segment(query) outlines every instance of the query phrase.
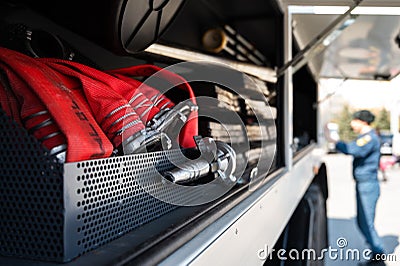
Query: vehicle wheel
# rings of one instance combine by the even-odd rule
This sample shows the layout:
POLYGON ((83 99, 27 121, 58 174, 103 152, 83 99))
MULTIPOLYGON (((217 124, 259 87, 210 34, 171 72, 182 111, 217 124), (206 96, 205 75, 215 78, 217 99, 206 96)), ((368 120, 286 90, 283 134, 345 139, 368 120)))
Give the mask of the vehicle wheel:
POLYGON ((327 230, 326 201, 319 184, 312 184, 308 189, 303 198, 300 202, 277 242, 274 248, 274 252, 269 256, 264 265, 288 265, 293 266, 324 265, 324 261, 321 255, 321 251, 328 246, 327 230), (277 253, 281 249, 286 252, 277 253))

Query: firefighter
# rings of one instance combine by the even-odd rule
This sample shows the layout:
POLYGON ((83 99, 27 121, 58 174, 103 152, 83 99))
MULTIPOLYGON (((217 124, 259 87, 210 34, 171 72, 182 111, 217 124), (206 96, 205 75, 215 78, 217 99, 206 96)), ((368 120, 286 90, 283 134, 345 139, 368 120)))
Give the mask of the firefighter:
POLYGON ((346 143, 338 140, 336 144, 336 149, 341 152, 353 156, 353 175, 356 185, 357 219, 357 224, 370 247, 374 258, 379 258, 379 254, 384 254, 384 250, 382 242, 375 229, 374 222, 376 206, 380 193, 380 189, 377 176, 380 157, 380 142, 376 133, 370 125, 374 121, 375 117, 369 110, 364 110, 353 113, 353 118, 350 125, 355 133, 360 134, 354 141, 346 143))

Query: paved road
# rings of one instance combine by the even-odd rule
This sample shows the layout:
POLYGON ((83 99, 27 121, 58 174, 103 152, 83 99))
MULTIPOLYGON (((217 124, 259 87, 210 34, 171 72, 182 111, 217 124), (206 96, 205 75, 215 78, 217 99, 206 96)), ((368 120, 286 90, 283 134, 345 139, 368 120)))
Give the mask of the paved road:
MULTIPOLYGON (((331 248, 338 249, 338 253, 331 253, 339 255, 336 260, 333 254, 331 259, 326 259, 326 266, 341 266, 362 265, 365 261, 362 252, 369 247, 365 243, 363 238, 357 227, 355 219, 356 211, 354 182, 351 173, 351 157, 340 154, 325 155, 328 172, 329 196, 327 205, 328 219, 329 240, 331 248), (342 242, 339 245, 346 242, 347 246, 340 251, 337 242, 340 238, 342 242), (359 252, 360 256, 359 260, 349 252, 354 249, 355 254, 359 252)), ((385 264, 391 266, 400 265, 400 248, 399 244, 400 228, 400 167, 394 167, 387 171, 388 178, 388 182, 381 182, 381 196, 378 202, 375 222, 378 233, 382 238, 387 252, 393 254, 391 258, 385 264)))

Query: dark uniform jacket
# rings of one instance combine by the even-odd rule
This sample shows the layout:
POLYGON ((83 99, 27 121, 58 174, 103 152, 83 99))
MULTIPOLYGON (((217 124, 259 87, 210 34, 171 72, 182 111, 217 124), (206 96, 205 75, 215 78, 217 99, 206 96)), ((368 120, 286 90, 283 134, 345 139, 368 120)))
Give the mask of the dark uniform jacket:
POLYGON ((377 173, 379 165, 380 155, 380 143, 379 139, 374 130, 372 130, 364 134, 358 136, 357 139, 351 142, 347 143, 339 141, 336 145, 336 149, 339 151, 354 157, 353 164, 353 176, 357 182, 370 181, 377 181, 377 173))

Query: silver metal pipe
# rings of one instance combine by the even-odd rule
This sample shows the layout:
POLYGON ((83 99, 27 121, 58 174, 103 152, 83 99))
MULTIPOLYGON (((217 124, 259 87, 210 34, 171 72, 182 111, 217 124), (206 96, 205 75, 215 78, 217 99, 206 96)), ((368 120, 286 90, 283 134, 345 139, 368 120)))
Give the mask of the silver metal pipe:
POLYGON ((210 174, 218 174, 219 178, 226 182, 237 182, 236 178, 233 174, 236 169, 236 154, 232 147, 223 142, 215 141, 210 138, 206 138, 197 143, 198 147, 202 152, 201 157, 178 166, 176 168, 164 173, 164 177, 171 182, 179 184, 182 183, 188 183, 197 180, 210 174), (207 143, 203 140, 212 140, 207 143), (215 150, 208 150, 213 149, 215 150))

